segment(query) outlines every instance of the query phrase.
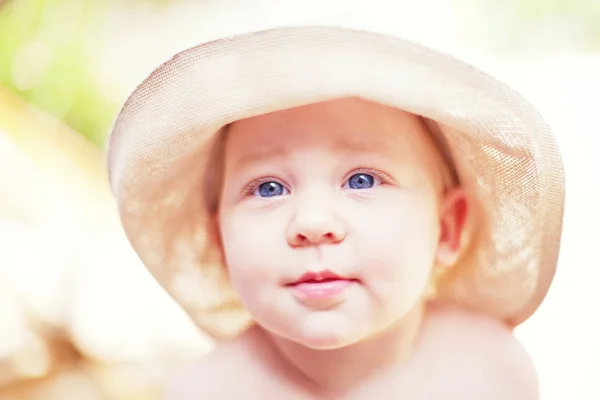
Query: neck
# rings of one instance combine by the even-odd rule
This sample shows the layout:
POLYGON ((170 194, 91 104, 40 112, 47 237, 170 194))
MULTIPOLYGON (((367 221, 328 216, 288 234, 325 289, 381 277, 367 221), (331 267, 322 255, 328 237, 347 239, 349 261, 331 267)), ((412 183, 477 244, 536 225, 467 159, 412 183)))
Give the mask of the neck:
POLYGON ((290 369, 290 373, 295 376, 310 389, 321 394, 330 395, 341 394, 350 390, 374 375, 390 369, 404 362, 410 355, 419 333, 423 314, 423 306, 419 305, 415 308, 399 322, 368 338, 351 345, 341 348, 329 350, 315 350, 271 334, 265 331, 267 337, 273 348, 280 356, 282 362, 290 369))

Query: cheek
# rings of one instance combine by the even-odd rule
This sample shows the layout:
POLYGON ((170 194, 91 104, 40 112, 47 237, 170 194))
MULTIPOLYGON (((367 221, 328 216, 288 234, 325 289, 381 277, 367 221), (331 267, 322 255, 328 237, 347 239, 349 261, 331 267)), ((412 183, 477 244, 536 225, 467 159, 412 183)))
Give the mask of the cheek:
POLYGON ((259 218, 239 215, 233 213, 221 219, 221 235, 225 258, 231 280, 243 301, 252 297, 253 301, 260 300, 260 296, 269 292, 268 288, 273 286, 273 282, 278 282, 281 278, 280 274, 281 268, 281 256, 277 250, 281 247, 272 245, 281 239, 281 233, 277 234, 277 227, 267 218, 259 218))
POLYGON ((370 266, 362 272, 366 282, 378 296, 389 298, 414 297, 424 290, 434 262, 437 243, 437 215, 435 211, 435 205, 430 202, 414 199, 410 201, 402 201, 386 206, 379 206, 376 212, 371 213, 370 223, 366 220, 360 220, 356 227, 357 236, 361 251, 361 256, 366 259, 365 265, 370 266))

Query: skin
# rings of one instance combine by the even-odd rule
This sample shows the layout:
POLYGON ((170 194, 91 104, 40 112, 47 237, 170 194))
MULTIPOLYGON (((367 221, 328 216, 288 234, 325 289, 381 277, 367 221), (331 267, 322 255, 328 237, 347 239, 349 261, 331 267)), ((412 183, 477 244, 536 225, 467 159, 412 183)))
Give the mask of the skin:
POLYGON ((447 398, 448 391, 464 398, 498 398, 535 398, 535 378, 518 385, 492 369, 480 373, 486 362, 511 364, 515 359, 527 359, 521 350, 494 355, 503 337, 507 348, 519 349, 509 330, 483 316, 476 316, 447 306, 435 307, 427 302, 435 273, 453 267, 458 259, 469 207, 462 188, 447 186, 443 161, 432 138, 416 115, 357 99, 342 99, 290 109, 232 123, 225 143, 223 184, 217 217, 222 251, 233 285, 258 325, 232 342, 220 345, 206 360, 189 370, 170 393, 173 398, 194 398, 200 395, 238 396, 230 391, 244 388, 244 398, 276 398, 284 390, 287 398, 369 398, 399 395, 415 398, 447 398), (338 297, 316 300, 304 297, 289 286, 307 272, 329 270, 353 281, 338 297), (220 366, 236 376, 236 389, 214 388, 220 366), (484 377, 456 386, 457 379, 470 371, 484 377), (212 377, 205 385, 190 386, 192 373, 198 383, 199 376, 212 377), (434 368, 450 361, 451 369, 434 368), (522 388, 517 394, 501 388, 522 388))
POLYGON ((165 400, 225 399, 274 400, 283 398, 294 400, 348 399, 357 400, 384 399, 439 400, 463 399, 472 400, 488 399, 495 400, 532 400, 539 399, 537 380, 534 368, 526 352, 505 326, 483 315, 474 314, 451 306, 430 304, 427 308, 419 336, 409 360, 377 373, 347 389, 342 393, 329 393, 316 389, 279 353, 263 330, 256 326, 232 341, 222 343, 211 353, 184 369, 172 382, 166 392, 165 400))

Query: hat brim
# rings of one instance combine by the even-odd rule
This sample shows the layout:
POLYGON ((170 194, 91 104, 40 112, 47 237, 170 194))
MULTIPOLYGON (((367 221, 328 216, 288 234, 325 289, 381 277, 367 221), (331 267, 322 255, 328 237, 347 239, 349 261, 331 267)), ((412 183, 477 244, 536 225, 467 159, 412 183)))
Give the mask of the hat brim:
POLYGON ((514 327, 525 320, 538 308, 548 290, 555 273, 563 221, 564 181, 562 161, 553 134, 539 113, 518 94, 490 76, 450 56, 412 42, 368 32, 328 27, 294 27, 255 32, 207 43, 182 52, 156 69, 130 96, 115 121, 108 148, 110 184, 117 201, 124 229, 136 253, 162 286, 178 301, 200 328, 217 339, 234 335, 252 322, 230 286, 225 267, 218 262, 207 265, 205 254, 213 250, 202 182, 213 167, 208 162, 218 131, 236 120, 298 106, 344 97, 358 97, 420 115, 437 123, 452 154, 461 181, 481 206, 481 214, 486 216, 489 229, 475 252, 441 290, 440 296, 498 318, 514 327))

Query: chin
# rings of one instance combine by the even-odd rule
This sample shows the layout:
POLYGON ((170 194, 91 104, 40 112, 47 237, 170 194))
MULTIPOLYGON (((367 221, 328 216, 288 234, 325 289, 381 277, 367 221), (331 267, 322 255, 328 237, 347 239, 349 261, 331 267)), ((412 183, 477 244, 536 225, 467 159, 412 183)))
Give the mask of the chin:
POLYGON ((350 345, 359 341, 362 337, 361 332, 357 332, 353 329, 350 329, 352 325, 357 326, 349 321, 337 321, 333 318, 328 318, 328 320, 322 320, 319 318, 312 321, 306 321, 300 329, 296 330, 290 339, 308 348, 316 350, 332 350, 342 348, 350 345))
POLYGON ((341 310, 297 312, 289 309, 284 312, 253 314, 254 319, 263 329, 284 340, 296 343, 310 349, 319 350, 332 350, 342 348, 356 343, 368 335, 372 327, 370 319, 353 313, 348 313, 341 310))
POLYGON ((354 343, 355 341, 342 340, 338 337, 321 337, 317 338, 299 338, 298 343, 307 348, 320 351, 334 350, 346 347, 354 343))

